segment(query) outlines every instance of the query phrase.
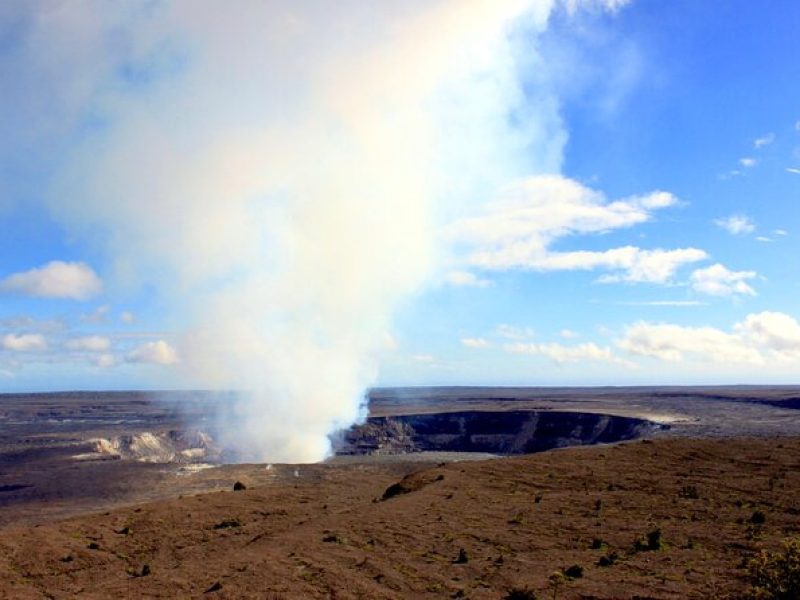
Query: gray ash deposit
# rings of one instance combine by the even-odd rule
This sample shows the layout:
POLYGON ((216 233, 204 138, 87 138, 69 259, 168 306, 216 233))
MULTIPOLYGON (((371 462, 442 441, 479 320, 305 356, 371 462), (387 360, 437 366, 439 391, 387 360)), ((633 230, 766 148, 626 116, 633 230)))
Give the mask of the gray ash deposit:
POLYGON ((417 452, 470 452, 508 455, 538 452, 566 446, 616 442, 638 438, 657 430, 669 429, 669 425, 655 423, 644 419, 593 413, 546 411, 466 411, 427 414, 405 415, 369 418, 366 423, 352 427, 338 436, 334 444, 337 455, 399 454, 417 452))

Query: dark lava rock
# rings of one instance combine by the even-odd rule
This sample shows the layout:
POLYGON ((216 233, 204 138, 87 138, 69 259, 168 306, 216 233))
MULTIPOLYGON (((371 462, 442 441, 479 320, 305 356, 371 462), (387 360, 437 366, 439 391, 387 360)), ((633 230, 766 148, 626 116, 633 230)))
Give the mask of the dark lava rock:
POLYGON ((206 589, 204 593, 212 593, 218 591, 222 589, 222 584, 218 581, 213 584, 207 589, 206 589))
POLYGON ((417 491, 435 482, 441 481, 445 478, 443 474, 430 471, 420 471, 422 472, 411 473, 398 482, 388 487, 380 499, 382 502, 397 496, 417 491))
POLYGON ((240 481, 236 481, 233 487, 234 492, 235 491, 242 491, 247 489, 246 485, 240 481))

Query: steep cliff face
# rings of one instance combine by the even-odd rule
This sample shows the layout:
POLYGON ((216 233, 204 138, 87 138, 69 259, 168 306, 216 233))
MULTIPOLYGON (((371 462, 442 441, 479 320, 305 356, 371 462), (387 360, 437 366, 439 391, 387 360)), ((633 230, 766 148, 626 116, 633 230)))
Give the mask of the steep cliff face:
POLYGON ((640 419, 591 413, 538 411, 510 411, 500 412, 469 411, 463 412, 411 415, 369 418, 365 424, 356 426, 343 433, 335 448, 337 454, 391 454, 426 451, 475 452, 502 454, 518 454, 531 453, 565 446, 615 442, 636 438, 656 429, 667 427, 640 419))

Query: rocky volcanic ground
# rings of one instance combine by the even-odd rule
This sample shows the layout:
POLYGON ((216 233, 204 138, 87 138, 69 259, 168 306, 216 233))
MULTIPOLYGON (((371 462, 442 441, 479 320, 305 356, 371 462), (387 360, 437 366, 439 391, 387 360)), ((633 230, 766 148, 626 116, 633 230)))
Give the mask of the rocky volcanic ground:
POLYGON ((773 551, 800 535, 800 395, 798 388, 644 388, 577 390, 443 389, 373 393, 372 410, 374 415, 432 415, 393 421, 378 418, 349 440, 348 453, 356 447, 378 455, 346 456, 318 465, 220 465, 204 469, 203 458, 225 459, 207 435, 186 429, 186 423, 200 424, 209 412, 203 402, 166 402, 135 394, 0 397, 0 598, 196 597, 201 598, 741 598, 751 586, 747 565, 763 549, 773 551), (501 447, 514 450, 610 440, 642 435, 652 439, 554 450, 537 454, 468 462, 449 461, 486 454, 418 452, 422 449, 501 447), (502 411, 535 411, 516 423, 513 435, 501 427, 512 417, 502 411), (478 419, 472 413, 491 408, 496 416, 478 419), (238 480, 248 489, 232 491, 238 480))
POLYGON ((242 465, 217 468, 217 477, 228 477, 228 490, 181 497, 23 528, 8 526, 0 531, 0 598, 210 597, 229 598, 504 598, 512 590, 527 589, 547 598, 639 598, 738 598, 748 588, 745 565, 761 548, 776 549, 784 539, 800 535, 800 438, 699 440, 669 439, 559 450, 527 456, 475 462, 428 465, 395 463, 295 466, 242 465), (247 483, 247 490, 232 491, 236 480, 247 483))

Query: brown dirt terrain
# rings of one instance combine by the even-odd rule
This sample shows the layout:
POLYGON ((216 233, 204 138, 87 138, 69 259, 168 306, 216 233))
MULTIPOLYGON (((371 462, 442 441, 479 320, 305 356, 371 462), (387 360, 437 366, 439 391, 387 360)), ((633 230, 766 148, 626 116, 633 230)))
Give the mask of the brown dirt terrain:
POLYGON ((0 598, 196 597, 201 598, 502 598, 513 588, 530 588, 541 598, 630 598, 737 598, 747 587, 743 565, 759 548, 777 549, 783 539, 800 535, 800 437, 778 438, 660 439, 562 450, 505 459, 436 465, 397 462, 288 466, 241 465, 217 468, 215 476, 244 481, 249 489, 192 495, 26 527, 8 526, 0 530, 0 598), (583 575, 552 588, 551 574, 577 564, 583 575), (661 531, 660 548, 648 547, 648 533, 661 531))

